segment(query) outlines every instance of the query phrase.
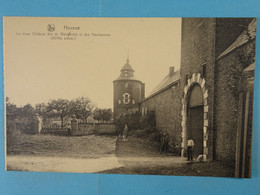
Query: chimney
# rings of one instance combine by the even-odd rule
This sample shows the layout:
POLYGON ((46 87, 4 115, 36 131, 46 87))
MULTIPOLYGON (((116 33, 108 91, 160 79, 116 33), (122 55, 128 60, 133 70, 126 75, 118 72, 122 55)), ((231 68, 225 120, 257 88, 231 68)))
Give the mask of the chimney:
POLYGON ((169 77, 173 76, 174 72, 174 66, 170 66, 172 67, 169 67, 169 77))

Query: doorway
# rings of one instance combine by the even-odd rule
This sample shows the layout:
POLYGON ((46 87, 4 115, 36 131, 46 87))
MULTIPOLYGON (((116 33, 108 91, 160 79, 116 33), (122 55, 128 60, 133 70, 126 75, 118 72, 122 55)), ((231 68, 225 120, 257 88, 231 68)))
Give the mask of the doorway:
POLYGON ((194 85, 190 93, 188 107, 188 138, 189 136, 193 139, 194 143, 193 156, 196 157, 203 154, 203 111, 204 113, 203 106, 203 96, 202 91, 199 85, 194 85))

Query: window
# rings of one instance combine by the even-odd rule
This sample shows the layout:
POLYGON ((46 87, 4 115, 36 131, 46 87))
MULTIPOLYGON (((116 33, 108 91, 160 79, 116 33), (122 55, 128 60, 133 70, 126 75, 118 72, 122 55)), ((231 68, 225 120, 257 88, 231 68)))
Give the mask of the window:
POLYGON ((126 77, 128 75, 128 71, 124 71, 124 76, 126 77))
POLYGON ((121 100, 118 100, 118 104, 121 104, 121 100))
POLYGON ((133 98, 132 103, 133 104, 135 104, 135 100, 133 98))
POLYGON ((206 63, 202 64, 202 77, 205 77, 206 75, 206 63))
POLYGON ((123 100, 124 104, 129 104, 130 100, 130 94, 128 93, 124 93, 123 96, 123 100))
POLYGON ((128 88, 128 83, 126 83, 125 86, 125 88, 128 88))
POLYGON ((185 76, 185 84, 187 85, 188 84, 189 74, 190 73, 186 73, 185 76))

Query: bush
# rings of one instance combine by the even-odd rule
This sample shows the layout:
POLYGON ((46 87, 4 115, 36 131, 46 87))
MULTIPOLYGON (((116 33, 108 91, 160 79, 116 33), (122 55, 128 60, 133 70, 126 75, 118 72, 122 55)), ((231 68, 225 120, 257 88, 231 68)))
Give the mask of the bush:
POLYGON ((17 132, 17 129, 15 121, 8 121, 7 119, 6 124, 6 132, 7 134, 11 134, 15 132, 16 130, 17 132))
POLYGON ((118 133, 122 133, 122 132, 126 123, 127 127, 128 126, 129 131, 139 129, 141 125, 141 117, 142 117, 140 113, 139 112, 131 114, 131 113, 124 114, 116 118, 115 121, 116 129, 118 133))
POLYGON ((142 117, 141 124, 142 124, 141 128, 151 132, 154 132, 156 129, 156 119, 155 112, 153 111, 148 111, 150 112, 146 112, 148 113, 142 117))
POLYGON ((21 118, 12 120, 6 120, 6 128, 7 134, 13 134, 11 133, 16 132, 18 131, 22 133, 29 133, 29 134, 33 132, 34 128, 33 130, 33 120, 32 118, 28 118, 24 117, 25 118, 21 118))
POLYGON ((118 133, 122 133, 122 132, 124 128, 125 124, 127 124, 129 131, 140 129, 142 129, 148 132, 155 132, 156 130, 156 123, 155 112, 153 111, 151 111, 146 114, 147 115, 142 116, 140 112, 124 114, 115 119, 115 121, 116 129, 118 133))

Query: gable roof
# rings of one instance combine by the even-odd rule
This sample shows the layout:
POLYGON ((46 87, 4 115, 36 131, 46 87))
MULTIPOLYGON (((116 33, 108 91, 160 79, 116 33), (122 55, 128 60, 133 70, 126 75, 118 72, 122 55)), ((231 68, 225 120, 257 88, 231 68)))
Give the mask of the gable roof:
POLYGON ((164 77, 164 78, 154 89, 149 95, 148 97, 152 96, 160 92, 165 89, 166 89, 172 85, 170 84, 172 84, 178 80, 180 79, 180 70, 175 71, 170 77, 168 73, 166 77, 164 77))
POLYGON ((217 57, 217 59, 219 59, 226 55, 235 49, 248 42, 250 37, 250 39, 254 39, 256 36, 256 19, 253 19, 251 23, 249 24, 247 29, 244 31, 243 32, 236 40, 236 41, 231 44, 228 48, 217 57))

